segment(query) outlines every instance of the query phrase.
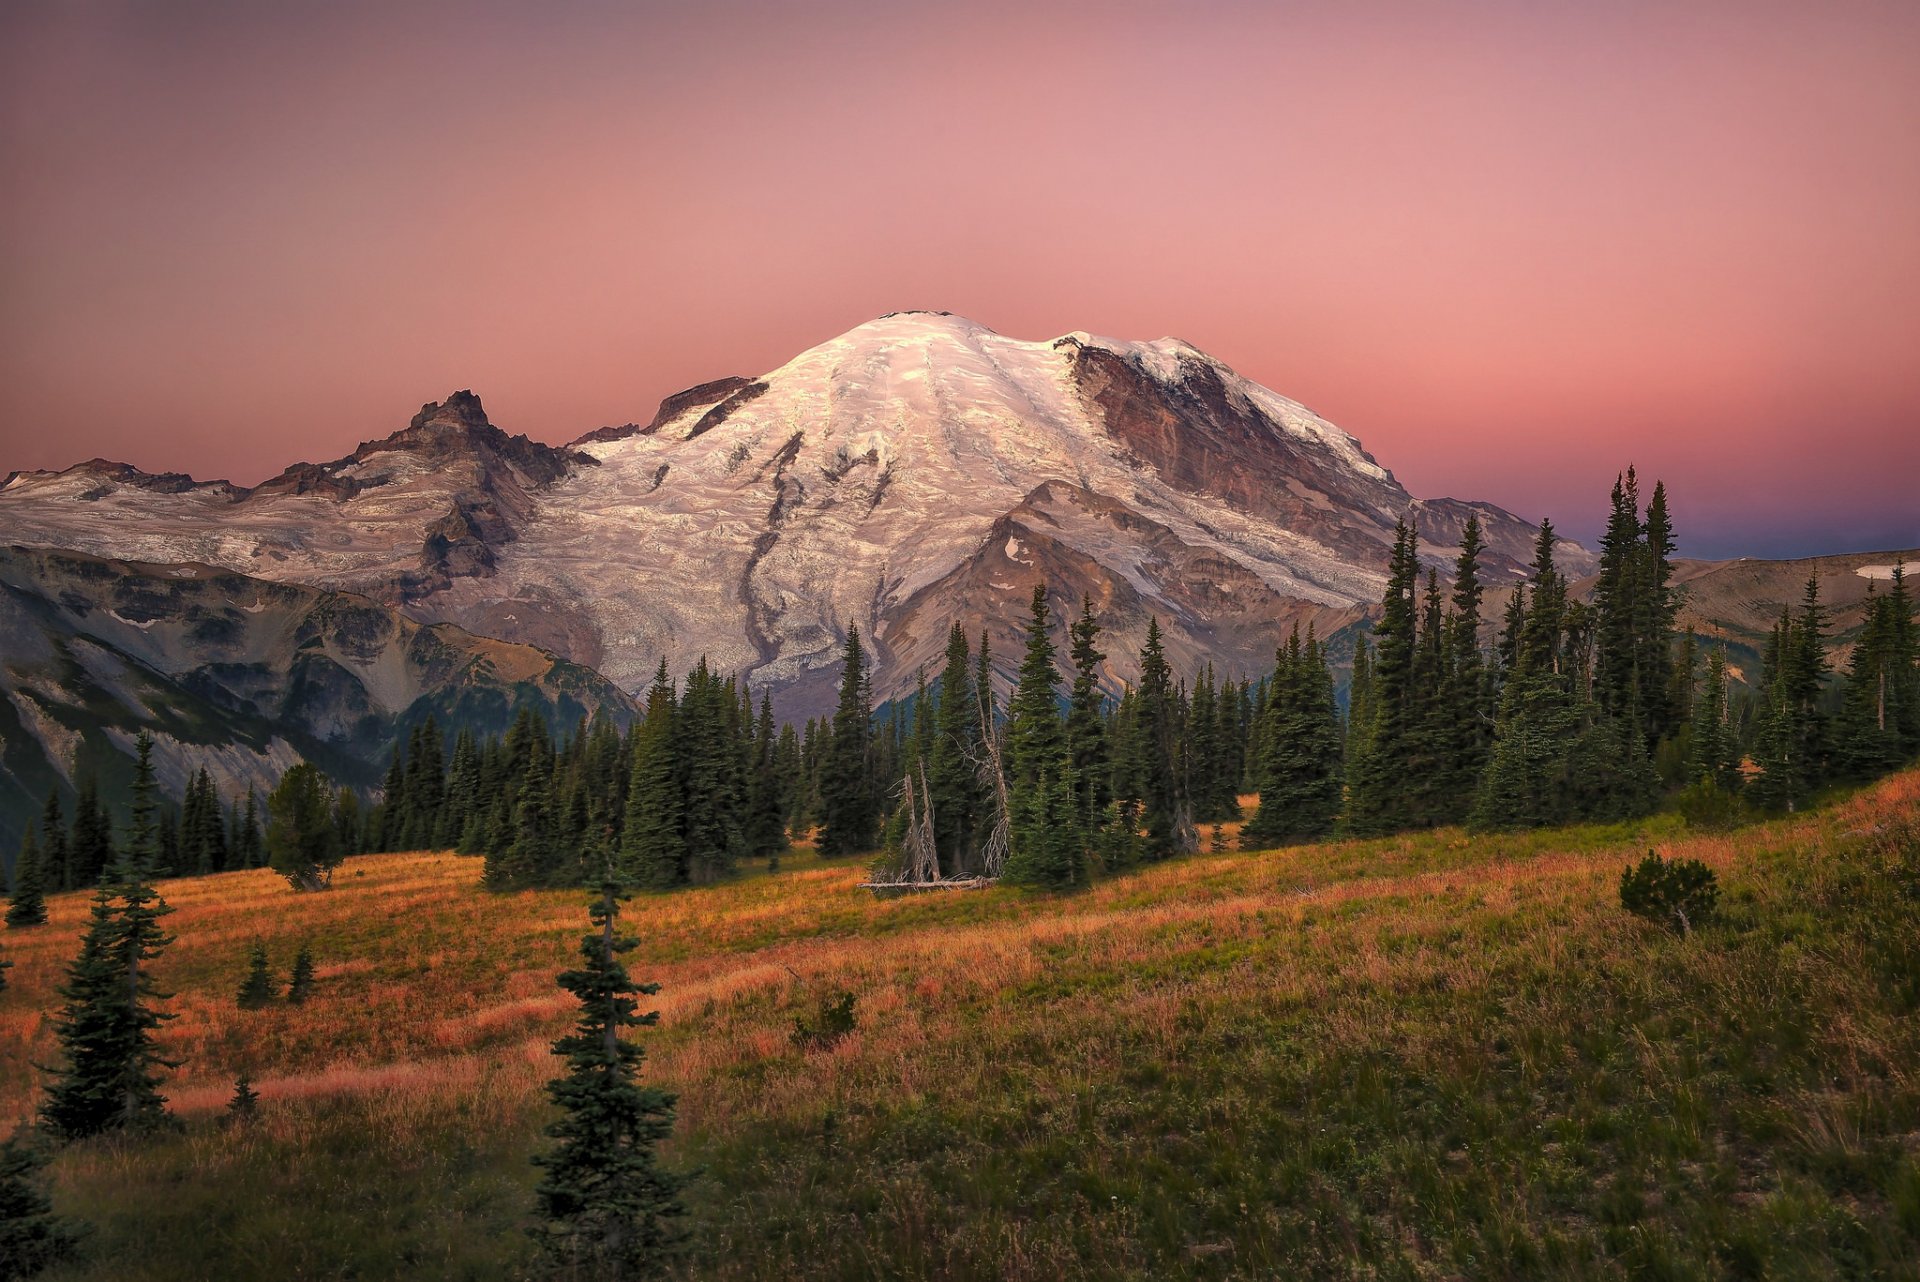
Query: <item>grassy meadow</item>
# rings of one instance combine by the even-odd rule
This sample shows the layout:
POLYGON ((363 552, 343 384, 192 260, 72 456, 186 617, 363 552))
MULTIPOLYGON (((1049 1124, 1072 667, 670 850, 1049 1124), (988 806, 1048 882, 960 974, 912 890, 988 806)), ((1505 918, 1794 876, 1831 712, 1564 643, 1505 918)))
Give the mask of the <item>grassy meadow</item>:
MULTIPOLYGON (((662 983, 647 1072, 681 1095, 671 1163, 696 1168, 684 1276, 721 1279, 1578 1278, 1912 1278, 1920 1275, 1920 772, 1909 772, 1797 818, 1700 836, 1671 819, 1493 838, 1458 832, 1183 858, 1058 898, 997 890, 876 899, 855 888, 865 868, 799 854, 778 872, 630 903, 636 977, 662 983), (1719 920, 1683 941, 1621 912, 1616 878, 1647 846, 1709 862, 1722 881, 1719 920), (829 1049, 796 1049, 793 1022, 840 988, 857 994, 858 1031, 829 1049)), ((502 1278, 531 1272, 525 1225, 556 1037, 572 1012, 553 975, 571 962, 587 918, 578 892, 484 893, 478 859, 423 852, 349 859, 329 892, 298 896, 267 871, 165 883, 176 941, 162 960, 176 1133, 70 1147, 50 1171, 58 1207, 92 1225, 86 1260, 47 1276, 68 1279, 502 1278), (302 942, 318 959, 319 991, 307 1006, 240 1011, 234 996, 252 940, 265 938, 282 979, 302 942), (221 1116, 241 1070, 263 1095, 259 1119, 237 1128, 221 1116)), ((0 1003, 0 1131, 31 1114, 53 1042, 45 1016, 85 915, 84 896, 58 897, 50 926, 0 935, 14 969, 0 1003)))

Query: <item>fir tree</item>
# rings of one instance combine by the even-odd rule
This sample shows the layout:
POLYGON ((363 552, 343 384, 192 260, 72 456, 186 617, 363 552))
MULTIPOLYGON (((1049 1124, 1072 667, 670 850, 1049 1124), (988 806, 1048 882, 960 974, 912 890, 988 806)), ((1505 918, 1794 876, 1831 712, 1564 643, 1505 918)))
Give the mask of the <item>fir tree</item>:
POLYGON ((1178 705, 1157 619, 1151 616, 1140 662, 1140 683, 1137 694, 1137 726, 1140 775, 1137 782, 1145 831, 1143 854, 1156 859, 1178 852, 1191 852, 1197 844, 1179 765, 1178 705))
POLYGON ((1356 835, 1377 835, 1401 830, 1413 822, 1410 769, 1419 709, 1416 680, 1418 558, 1416 532, 1404 519, 1397 526, 1380 621, 1375 627, 1371 690, 1365 723, 1353 721, 1360 733, 1349 742, 1347 775, 1349 790, 1345 827, 1356 835))
POLYGON ((1030 885, 1052 890, 1069 890, 1085 885, 1088 877, 1085 840, 1080 820, 1077 792, 1066 770, 1057 762, 1054 768, 1043 771, 1036 785, 1019 795, 1015 840, 1002 875, 1008 883, 1030 885))
POLYGON ((655 890, 670 888, 687 880, 686 846, 680 830, 681 798, 676 751, 676 698, 663 659, 648 695, 645 716, 633 732, 633 755, 620 858, 624 875, 640 886, 655 890))
POLYGON ((769 694, 763 693, 753 739, 747 801, 747 847, 750 855, 769 860, 769 868, 777 867, 778 857, 788 846, 780 774, 776 767, 778 742, 769 694))
POLYGON ((241 1009, 257 1009, 271 1004, 278 996, 277 985, 271 972, 266 945, 257 939, 251 946, 247 971, 235 998, 241 1009))
MULTIPOLYGON (((72 1140, 116 1129, 137 1129, 158 1124, 166 1115, 157 1070, 174 1065, 160 1056, 153 1033, 170 1016, 153 1005, 166 996, 154 986, 150 965, 170 940, 158 923, 170 910, 149 882, 148 869, 123 855, 93 896, 88 929, 60 992, 63 1003, 53 1025, 62 1054, 41 1110, 41 1122, 52 1133, 72 1140)), ((150 749, 140 755, 150 784, 150 749)))
POLYGON ((44 1188, 42 1173, 48 1158, 19 1135, 0 1144, 0 1280, 26 1279, 73 1256, 81 1238, 75 1227, 53 1213, 52 1203, 44 1188))
POLYGON ((290 981, 286 996, 289 1004, 303 1004, 312 996, 316 982, 315 967, 309 945, 303 944, 298 951, 291 973, 290 981))
POLYGON ((736 743, 729 722, 736 718, 736 704, 725 686, 709 669, 703 657, 687 680, 676 729, 676 747, 681 761, 682 817, 689 880, 708 884, 730 873, 743 849, 740 784, 736 743))
POLYGON ((942 871, 950 876, 973 868, 980 803, 977 761, 981 720, 970 663, 970 647, 962 628, 956 621, 950 629, 944 667, 939 684, 936 727, 927 780, 934 814, 935 843, 942 871))
POLYGON ((44 924, 48 920, 45 899, 45 872, 41 850, 34 827, 28 824, 15 862, 10 900, 5 919, 8 928, 19 928, 44 924))
POLYGON ((1057 774, 1065 745, 1057 692, 1059 676, 1054 660, 1056 651, 1049 635, 1050 616, 1044 586, 1036 585, 1032 594, 1026 633, 1026 645, 1016 685, 1009 701, 1006 728, 1005 768, 1012 795, 1019 805, 1037 791, 1042 773, 1057 774))
POLYGON ((71 845, 62 812, 57 788, 50 788, 42 810, 41 829, 42 863, 45 881, 50 889, 64 890, 73 888, 73 870, 71 866, 71 845))
POLYGON ((250 1075, 244 1071, 236 1077, 234 1093, 230 1099, 228 1107, 228 1118, 238 1124, 244 1124, 253 1120, 257 1114, 260 1097, 253 1088, 250 1075))
POLYGON ((559 975, 558 983, 582 1003, 575 1031, 553 1043, 553 1053, 566 1058, 567 1072, 549 1083, 547 1093, 564 1114, 545 1130, 556 1146, 533 1161, 545 1172, 535 1193, 541 1223, 532 1232, 554 1263, 578 1276, 617 1279, 655 1273, 679 1238, 681 1178, 659 1167, 655 1148, 672 1133, 675 1097, 638 1081, 643 1049, 621 1035, 623 1029, 652 1027, 659 1013, 637 1014, 636 997, 657 994, 658 984, 635 984, 620 959, 637 941, 615 933, 624 889, 609 868, 590 909, 594 930, 581 941, 582 966, 559 975))
POLYGON ((1688 774, 1691 781, 1704 780, 1726 793, 1736 793, 1741 786, 1740 753, 1728 719, 1728 679, 1723 650, 1716 649, 1709 654, 1703 689, 1693 704, 1693 719, 1691 729, 1691 751, 1688 774))
POLYGON ((1074 670, 1066 726, 1067 751, 1071 775, 1079 790, 1080 827, 1090 835, 1101 826, 1112 799, 1111 773, 1099 665, 1107 657, 1098 647, 1101 628, 1093 612, 1090 598, 1083 597, 1081 614, 1070 630, 1070 654, 1074 670))
POLYGON ((115 860, 110 820, 99 796, 96 777, 90 769, 80 770, 70 851, 71 881, 63 882, 62 889, 75 889, 96 884, 115 860))
POLYGON ((823 856, 835 856, 873 850, 877 841, 878 814, 870 771, 872 740, 871 716, 865 659, 857 626, 850 625, 844 655, 840 694, 821 771, 822 826, 818 848, 823 856))
POLYGON ((314 764, 303 762, 289 768, 268 798, 268 828, 265 843, 270 865, 297 891, 316 891, 328 888, 333 872, 341 860, 326 779, 314 764))
POLYGON ((1323 650, 1310 631, 1304 646, 1296 625, 1286 646, 1277 653, 1262 739, 1262 758, 1257 767, 1259 807, 1240 835, 1242 849, 1254 849, 1323 836, 1332 831, 1341 806, 1339 726, 1332 681, 1323 650))

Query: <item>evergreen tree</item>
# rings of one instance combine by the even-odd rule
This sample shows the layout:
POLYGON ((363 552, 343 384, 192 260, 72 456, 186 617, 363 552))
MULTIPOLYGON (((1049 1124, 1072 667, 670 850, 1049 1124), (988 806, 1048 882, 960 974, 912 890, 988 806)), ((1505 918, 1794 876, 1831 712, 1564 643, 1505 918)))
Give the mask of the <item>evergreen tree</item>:
POLYGON ((1015 825, 1018 838, 1013 844, 1002 875, 1006 881, 1054 890, 1070 890, 1088 883, 1085 834, 1081 822, 1078 793, 1062 761, 1043 771, 1037 785, 1018 796, 1022 810, 1015 825))
POLYGON ((1704 780, 1724 792, 1737 793, 1741 785, 1740 753, 1728 719, 1727 689, 1728 680, 1723 650, 1717 649, 1709 654, 1703 690, 1693 704, 1689 777, 1693 781, 1704 780))
POLYGON ((296 956, 286 996, 290 1004, 302 1004, 312 996, 316 981, 315 968, 310 947, 303 943, 296 956))
POLYGON ((1090 598, 1083 597, 1081 616, 1070 629, 1070 655, 1074 669, 1065 729, 1070 773, 1079 790, 1080 827, 1089 834, 1101 827, 1112 798, 1111 770, 1103 701, 1099 681, 1099 664, 1107 657, 1098 647, 1101 628, 1093 612, 1090 598))
POLYGON ((5 919, 8 928, 19 928, 44 924, 48 920, 45 899, 45 873, 41 851, 34 827, 28 824, 15 862, 10 900, 5 919))
POLYGON ((234 1094, 230 1099, 228 1107, 228 1117, 235 1122, 243 1124, 252 1120, 257 1115, 260 1096, 253 1088, 250 1075, 243 1071, 236 1077, 234 1094))
MULTIPOLYGON (((697 883, 710 883, 730 873, 743 850, 738 749, 729 722, 737 716, 735 699, 702 658, 688 678, 680 704, 676 746, 682 763, 682 828, 686 845, 688 878, 697 883)), ((863 767, 860 782, 867 783, 863 767)))
POLYGON ((934 815, 935 843, 942 872, 949 876, 975 869, 977 826, 981 804, 978 774, 980 708, 970 667, 970 648, 962 627, 956 621, 950 629, 944 667, 939 684, 936 730, 929 766, 928 783, 934 815))
POLYGON ((1416 671, 1418 562, 1416 532, 1404 519, 1397 525, 1380 621, 1374 628, 1374 649, 1367 723, 1352 722, 1361 732, 1349 741, 1346 828, 1355 835, 1376 835, 1402 830, 1413 822, 1411 767, 1420 712, 1416 671))
POLYGON ((1057 690, 1059 675, 1054 661, 1056 650, 1049 636, 1050 614, 1043 586, 1037 584, 1032 593, 1024 654, 1015 688, 1009 700, 1004 760, 1009 786, 1017 806, 1037 792, 1042 774, 1057 774, 1064 749, 1064 733, 1060 718, 1057 690))
POLYGON ((748 818, 747 845, 750 856, 769 859, 770 867, 777 866, 778 855, 788 848, 780 773, 776 766, 778 743, 769 693, 763 693, 753 741, 747 803, 748 818))
POLYGON ((43 1187, 42 1171, 48 1159, 19 1135, 0 1144, 0 1280, 27 1279, 75 1254, 81 1237, 74 1227, 53 1213, 51 1201, 43 1187))
MULTIPOLYGON (((150 966, 171 939, 159 927, 159 919, 171 911, 150 884, 148 870, 130 855, 122 855, 94 895, 87 934, 59 992, 63 1002, 54 1024, 63 1062, 53 1073, 41 1111, 41 1123, 53 1134, 73 1140, 115 1129, 136 1129, 157 1124, 166 1116, 157 1070, 174 1065, 160 1056, 152 1035, 163 1021, 172 1017, 153 1004, 167 996, 153 984, 150 966)), ((150 749, 140 755, 150 773, 150 749)))
POLYGON ((42 811, 41 828, 42 863, 45 879, 50 889, 67 890, 74 887, 73 869, 71 865, 71 845, 61 806, 57 787, 49 789, 42 811))
POLYGON ((821 771, 822 828, 818 848, 823 856, 845 855, 874 849, 878 838, 878 812, 870 769, 872 753, 871 709, 865 660, 857 626, 850 625, 844 655, 840 694, 821 771))
POLYGON ((1444 727, 1439 736, 1444 746, 1438 766, 1433 817, 1439 823, 1459 823, 1467 817, 1490 746, 1495 709, 1492 702, 1492 685, 1480 644, 1482 587, 1479 580, 1479 557, 1485 546, 1477 516, 1468 516, 1454 570, 1449 613, 1447 617, 1446 667, 1441 698, 1444 727))
POLYGON ((1157 859, 1177 852, 1188 853, 1197 848, 1197 835, 1193 828, 1184 781, 1179 770, 1179 708, 1157 618, 1151 617, 1140 661, 1140 683, 1137 694, 1138 748, 1141 773, 1138 783, 1145 834, 1144 855, 1157 859))
POLYGON ((633 733, 633 755, 620 858, 624 875, 646 889, 666 889, 684 883, 687 877, 686 846, 680 830, 681 798, 676 750, 676 697, 663 659, 648 695, 645 716, 633 733))
POLYGON ((270 866, 297 891, 318 891, 330 886, 333 870, 341 863, 327 782, 317 767, 304 761, 289 769, 267 799, 268 825, 265 844, 270 866))
POLYGON ((80 771, 70 856, 74 876, 71 883, 63 885, 62 889, 73 889, 96 884, 115 860, 111 822, 99 796, 96 777, 90 769, 80 771))
POLYGON ((1262 739, 1262 757, 1257 768, 1259 807, 1240 835, 1242 849, 1253 849, 1324 836, 1332 831, 1341 807, 1339 724, 1333 684, 1323 651, 1310 630, 1304 646, 1296 625, 1286 646, 1277 653, 1262 739))
POLYGON ((615 932, 624 889, 609 868, 590 909, 594 931, 581 939, 582 966, 560 974, 558 983, 582 1003, 576 1030, 552 1044, 554 1053, 566 1058, 567 1072, 549 1083, 547 1093, 564 1114, 546 1129, 556 1148, 533 1160, 545 1173, 535 1193, 541 1224, 532 1231, 552 1260, 575 1275, 615 1279, 656 1272, 677 1240, 682 1179, 658 1166, 655 1147, 672 1133, 675 1097, 638 1081, 643 1052, 639 1045, 622 1037, 622 1029, 655 1026, 659 1013, 638 1014, 636 997, 657 994, 658 984, 635 984, 620 959, 637 941, 615 932))
POLYGON ((1554 562, 1552 523, 1543 521, 1536 543, 1529 604, 1516 642, 1514 662, 1504 684, 1493 746, 1477 794, 1470 822, 1479 829, 1522 828, 1562 822, 1569 810, 1567 760, 1581 729, 1580 715, 1560 668, 1566 585, 1554 562))
POLYGON ((256 940, 250 948, 248 968, 236 996, 237 1004, 243 1009, 257 1009, 272 1003, 278 995, 277 985, 270 969, 267 949, 264 941, 256 940))

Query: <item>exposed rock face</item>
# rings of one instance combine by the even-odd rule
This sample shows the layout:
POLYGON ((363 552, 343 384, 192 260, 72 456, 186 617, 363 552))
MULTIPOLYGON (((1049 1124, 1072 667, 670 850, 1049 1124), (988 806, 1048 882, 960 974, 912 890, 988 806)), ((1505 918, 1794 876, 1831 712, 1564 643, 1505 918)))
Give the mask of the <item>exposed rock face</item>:
MULTIPOLYGON (((787 716, 817 712, 830 701, 838 650, 850 621, 875 640, 881 698, 911 689, 916 667, 936 656, 950 622, 1014 628, 1034 581, 1044 579, 1063 605, 1085 592, 1113 611, 1113 679, 1128 678, 1146 615, 1160 615, 1173 654, 1188 667, 1203 654, 1231 673, 1264 671, 1282 631, 1296 619, 1337 631, 1378 599, 1395 519, 1410 513, 1421 523, 1423 553, 1444 564, 1470 508, 1488 525, 1490 576, 1518 573, 1535 527, 1491 506, 1414 499, 1345 432, 1176 339, 1134 344, 1078 333, 1048 342, 1020 342, 946 313, 900 313, 858 327, 755 379, 725 378, 668 398, 647 426, 599 430, 560 450, 501 433, 468 392, 424 409, 408 428, 332 464, 298 466, 253 491, 220 485, 159 490, 92 472, 14 476, 0 491, 0 525, 10 538, 153 560, 210 562, 270 578, 358 590, 428 619, 548 647, 638 690, 663 655, 679 671, 702 655, 775 691, 787 716)), ((1574 574, 1592 565, 1587 550, 1566 542, 1560 552, 1574 574)))
POLYGON ((452 733, 461 728, 497 734, 527 705, 563 724, 590 713, 628 722, 635 709, 627 695, 594 672, 532 647, 477 637, 451 625, 424 625, 365 597, 260 579, 202 565, 148 565, 36 548, 0 548, 0 848, 11 853, 22 823, 39 809, 50 786, 69 791, 76 758, 121 784, 130 770, 125 753, 142 727, 155 735, 161 784, 177 797, 188 775, 205 764, 228 797, 248 787, 269 788, 290 764, 309 759, 343 782, 373 785, 396 735, 431 713, 452 733))

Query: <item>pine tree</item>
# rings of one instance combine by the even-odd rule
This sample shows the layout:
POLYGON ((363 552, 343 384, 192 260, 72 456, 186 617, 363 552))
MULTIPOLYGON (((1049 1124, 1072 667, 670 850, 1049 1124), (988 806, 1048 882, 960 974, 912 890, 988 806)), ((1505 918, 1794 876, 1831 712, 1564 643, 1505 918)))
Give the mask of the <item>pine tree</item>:
POLYGON ((1704 685, 1693 705, 1689 780, 1704 780, 1724 792, 1737 793, 1742 783, 1739 767, 1740 754, 1728 717, 1727 691, 1728 680, 1723 649, 1717 649, 1709 653, 1704 685))
POLYGON ((818 847, 823 856, 845 855, 874 849, 878 838, 878 812, 870 770, 872 753, 871 709, 865 660, 857 626, 850 625, 844 655, 840 694, 821 771, 822 826, 818 847))
POLYGON ((776 765, 778 742, 769 694, 763 693, 753 740, 751 766, 748 778, 747 813, 748 817, 747 848, 752 857, 769 859, 769 868, 777 867, 778 856, 788 848, 780 775, 776 765))
MULTIPOLYGON (((136 1129, 157 1124, 166 1116, 157 1070, 174 1065, 159 1054, 152 1034, 170 1016, 153 1005, 166 997, 153 984, 150 965, 171 940, 159 927, 159 919, 171 911, 151 885, 148 868, 129 853, 121 857, 93 896, 88 929, 60 992, 63 1003, 54 1025, 64 1062, 54 1072, 40 1116, 48 1131, 65 1138, 81 1138, 114 1129, 136 1129)), ((136 798, 151 787, 150 741, 144 736, 136 776, 136 798)))
POLYGON ((231 1120, 240 1124, 250 1122, 257 1115, 260 1096, 253 1088, 250 1075, 243 1071, 236 1077, 234 1094, 230 1099, 228 1107, 228 1115, 231 1120))
POLYGON ((45 897, 45 871, 40 847, 34 827, 30 823, 26 829, 15 863, 10 901, 5 920, 10 929, 44 924, 47 920, 45 897))
POLYGON ((1485 546, 1477 516, 1468 516, 1454 570, 1449 613, 1447 619, 1446 670, 1441 700, 1446 729, 1439 735, 1444 746, 1434 793, 1436 823, 1458 823, 1467 818, 1490 746, 1495 710, 1492 700, 1493 688, 1480 645, 1482 587, 1479 580, 1479 557, 1485 546))
POLYGON ((1025 649, 1016 685, 1009 701, 1004 760, 1009 786, 1018 805, 1040 788, 1040 775, 1057 773, 1064 749, 1064 733, 1060 718, 1057 688, 1059 677, 1055 662, 1056 650, 1049 636, 1050 616, 1044 586, 1036 585, 1032 593, 1025 649))
POLYGON ((633 733, 633 755, 620 858, 623 874, 641 887, 660 891, 684 883, 687 878, 686 846, 680 830, 681 798, 676 741, 677 700, 663 659, 648 694, 645 716, 633 733))
POLYGON ((1420 709, 1416 681, 1418 557, 1416 532, 1404 519, 1397 525, 1380 621, 1375 625, 1372 676, 1367 723, 1352 722, 1361 732, 1350 740, 1347 763, 1348 794, 1345 827, 1355 835, 1378 835, 1402 830, 1413 822, 1410 767, 1420 709))
POLYGON ((736 740, 729 723, 737 717, 737 705, 724 683, 711 673, 703 656, 688 677, 677 723, 677 746, 682 765, 682 829, 686 843, 688 878, 695 883, 709 883, 728 875, 745 849, 741 821, 741 794, 736 740))
POLYGON ((1106 656, 1098 647, 1101 630, 1088 597, 1083 597, 1081 616, 1070 629, 1070 655, 1074 669, 1066 726, 1066 739, 1072 776, 1078 783, 1081 827, 1090 834, 1101 827, 1112 798, 1111 770, 1099 666, 1106 656))
POLYGON ((63 890, 73 889, 73 870, 71 866, 71 846, 57 787, 49 789, 42 811, 41 828, 42 863, 45 881, 50 889, 63 890))
POLYGON ((268 797, 268 828, 265 843, 271 867, 299 891, 319 891, 330 886, 333 871, 341 861, 334 824, 330 794, 326 779, 314 764, 302 761, 289 769, 268 797))
POLYGON ((1262 739, 1262 757, 1257 767, 1259 807, 1240 835, 1242 849, 1255 849, 1324 836, 1332 831, 1342 804, 1338 713, 1324 651, 1310 629, 1304 646, 1296 625, 1286 646, 1277 653, 1262 739))
POLYGON ((75 1227, 53 1213, 52 1203, 44 1189, 42 1173, 48 1158, 19 1135, 0 1143, 0 1280, 26 1279, 74 1255, 81 1238, 75 1227))
POLYGON ((1003 877, 1008 883, 1030 885, 1051 890, 1070 890, 1087 884, 1088 874, 1085 837, 1078 806, 1078 793, 1066 771, 1058 762, 1053 769, 1044 770, 1036 786, 1019 795, 1020 811, 1016 825, 1017 836, 1004 867, 1003 877))
POLYGON ((944 667, 939 684, 936 726, 927 782, 934 814, 935 843, 942 871, 949 876, 973 870, 980 805, 977 759, 979 754, 980 713, 970 662, 970 647, 962 628, 956 621, 950 629, 944 667))
POLYGON ((237 1005, 243 1009, 257 1009, 271 1004, 278 996, 277 985, 271 972, 266 945, 257 939, 250 948, 248 969, 236 996, 237 1005))
POLYGON ((1140 661, 1140 683, 1137 693, 1138 744, 1140 775, 1137 783, 1145 832, 1144 855, 1157 859, 1177 852, 1188 853, 1197 847, 1197 836, 1192 825, 1184 781, 1178 768, 1179 744, 1177 699, 1157 617, 1151 617, 1140 661))
POLYGON ((643 1049, 620 1035, 623 1029, 650 1027, 658 1023, 658 1013, 637 1014, 636 997, 657 994, 659 985, 634 983, 620 959, 637 941, 615 933, 624 888, 609 869, 590 908, 594 930, 581 941, 582 966, 559 975, 558 983, 582 1003, 575 1031, 553 1043, 553 1053, 566 1058, 567 1072, 549 1083, 548 1094, 564 1115, 545 1129, 556 1148, 533 1160, 545 1173, 535 1193, 541 1224, 532 1232, 555 1264, 579 1276, 620 1279, 656 1272, 679 1238, 677 1223, 684 1211, 677 1197, 684 1179, 659 1167, 655 1148, 672 1133, 675 1096, 638 1082, 643 1049))
POLYGON ((64 890, 96 885, 115 859, 111 822, 99 796, 96 777, 91 770, 81 770, 78 787, 70 857, 74 875, 71 884, 63 885, 64 890))
POLYGON ((289 1004, 302 1004, 312 996, 316 984, 315 968, 310 947, 303 944, 296 955, 286 996, 289 1004))

